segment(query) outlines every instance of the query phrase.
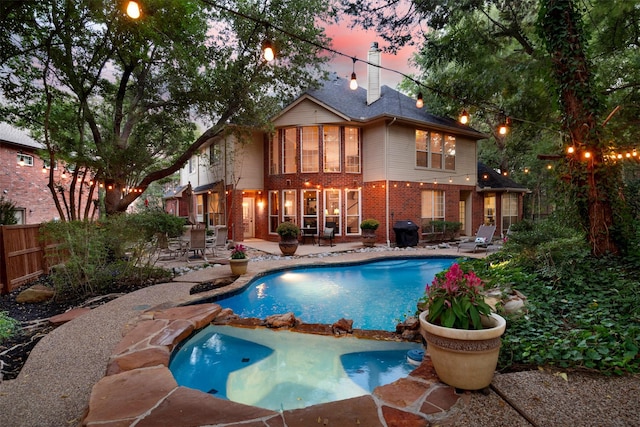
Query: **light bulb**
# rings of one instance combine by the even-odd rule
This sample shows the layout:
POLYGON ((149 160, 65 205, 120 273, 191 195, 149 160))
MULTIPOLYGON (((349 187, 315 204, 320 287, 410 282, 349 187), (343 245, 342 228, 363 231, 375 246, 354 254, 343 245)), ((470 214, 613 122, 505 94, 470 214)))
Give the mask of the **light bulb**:
POLYGON ((262 47, 263 51, 263 56, 266 61, 269 62, 273 61, 275 57, 275 55, 272 43, 270 40, 265 40, 262 47))
POLYGON ((137 2, 135 1, 129 1, 127 5, 126 12, 126 13, 130 18, 134 19, 138 19, 141 15, 140 8, 137 2))
POLYGON ((351 76, 350 87, 351 90, 355 90, 358 88, 358 84, 356 79, 356 75, 354 71, 351 76))
POLYGON ((469 116, 467 111, 466 110, 464 108, 459 118, 460 123, 463 124, 467 124, 469 120, 469 116))
POLYGON ((416 106, 418 109, 423 108, 424 104, 423 100, 423 96, 422 92, 419 92, 417 97, 416 106))

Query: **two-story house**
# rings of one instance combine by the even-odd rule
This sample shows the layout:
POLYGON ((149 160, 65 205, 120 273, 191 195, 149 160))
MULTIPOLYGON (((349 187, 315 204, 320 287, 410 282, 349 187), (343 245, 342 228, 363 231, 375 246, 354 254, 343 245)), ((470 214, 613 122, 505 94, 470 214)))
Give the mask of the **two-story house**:
POLYGON ((418 108, 414 99, 386 86, 380 86, 380 51, 374 43, 369 51, 367 87, 350 90, 348 80, 333 76, 318 89, 307 91, 272 118, 274 133, 246 132, 231 128, 227 134, 212 141, 181 170, 181 185, 192 184, 197 201, 198 221, 213 225, 226 224, 230 231, 229 238, 238 242, 250 237, 277 241, 276 227, 282 222, 288 221, 320 231, 330 222, 335 227, 335 241, 359 240, 361 233, 359 223, 366 218, 376 218, 381 224, 377 234, 379 242, 389 244, 395 241, 393 226, 396 221, 411 220, 419 226, 426 225, 433 219, 462 222, 462 234, 473 235, 481 223, 494 222, 498 227, 497 234, 506 231, 515 213, 519 218, 522 208, 522 190, 513 186, 503 189, 481 188, 478 184, 477 142, 485 135, 452 119, 433 115, 423 108, 418 108), (501 193, 508 193, 506 211, 502 206, 501 193), (508 215, 507 222, 502 221, 502 215, 508 215))

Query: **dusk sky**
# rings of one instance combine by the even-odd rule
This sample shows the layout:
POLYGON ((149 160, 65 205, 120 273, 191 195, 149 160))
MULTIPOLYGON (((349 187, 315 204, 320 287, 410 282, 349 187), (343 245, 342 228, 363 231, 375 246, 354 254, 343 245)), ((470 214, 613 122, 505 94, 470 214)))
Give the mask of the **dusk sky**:
MULTIPOLYGON (((367 31, 360 28, 350 29, 344 19, 337 24, 325 27, 327 35, 332 38, 332 49, 350 56, 335 56, 329 64, 330 71, 335 71, 341 77, 350 78, 353 66, 352 56, 360 60, 367 61, 367 53, 372 42, 378 41, 379 47, 383 48, 388 45, 385 41, 372 30, 367 31)), ((416 50, 416 47, 405 47, 396 54, 382 52, 381 59, 381 65, 388 68, 399 71, 405 74, 412 74, 416 72, 415 68, 410 68, 409 59, 416 50)), ((396 73, 382 69, 381 74, 382 84, 394 88, 402 80, 402 76, 396 73)), ((363 87, 366 81, 367 65, 359 61, 354 65, 359 85, 363 87)))

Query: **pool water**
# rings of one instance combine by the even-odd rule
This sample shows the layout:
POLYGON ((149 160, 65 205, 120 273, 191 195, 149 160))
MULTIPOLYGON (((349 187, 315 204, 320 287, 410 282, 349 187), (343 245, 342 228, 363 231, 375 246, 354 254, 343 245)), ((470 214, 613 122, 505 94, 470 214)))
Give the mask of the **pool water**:
POLYGON ((426 284, 432 281, 435 274, 449 267, 455 258, 406 258, 345 265, 297 268, 276 272, 257 278, 242 293, 215 301, 220 305, 231 309, 241 317, 265 318, 270 315, 293 312, 297 318, 306 323, 332 324, 341 318, 352 319, 354 328, 373 330, 395 331, 395 325, 416 312, 416 302, 424 293, 426 284))
POLYGON ((174 354, 169 367, 178 384, 237 402, 278 411, 293 409, 370 394, 375 387, 387 384, 407 376, 415 367, 407 362, 407 351, 414 349, 423 349, 420 343, 364 340, 351 337, 338 338, 264 329, 248 329, 225 326, 209 326, 200 331, 174 354))

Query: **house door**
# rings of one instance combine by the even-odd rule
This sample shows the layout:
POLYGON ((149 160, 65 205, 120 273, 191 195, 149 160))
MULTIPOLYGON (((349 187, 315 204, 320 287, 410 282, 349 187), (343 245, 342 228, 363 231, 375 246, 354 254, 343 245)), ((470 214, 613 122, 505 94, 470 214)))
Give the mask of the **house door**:
POLYGON ((245 197, 242 202, 243 212, 243 238, 253 238, 255 235, 255 220, 254 222, 255 214, 255 198, 245 197))
POLYGON ((459 220, 462 224, 461 230, 461 234, 464 235, 470 236, 474 235, 474 231, 472 229, 472 208, 471 192, 461 191, 460 195, 459 208, 459 220))

